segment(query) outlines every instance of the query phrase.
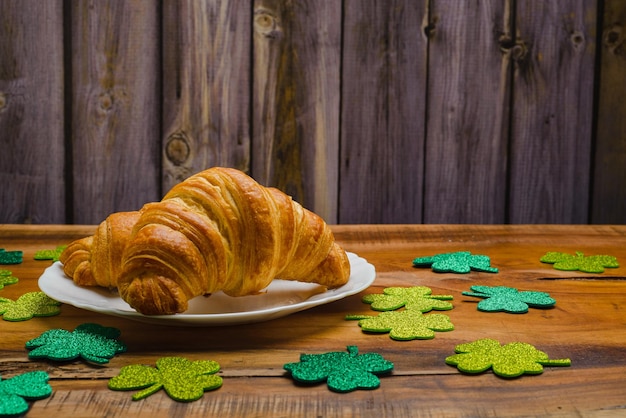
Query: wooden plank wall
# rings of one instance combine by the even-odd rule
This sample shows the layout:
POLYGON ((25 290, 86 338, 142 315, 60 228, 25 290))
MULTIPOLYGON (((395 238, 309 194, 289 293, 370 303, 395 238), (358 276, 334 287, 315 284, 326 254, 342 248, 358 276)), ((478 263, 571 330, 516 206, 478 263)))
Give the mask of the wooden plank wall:
POLYGON ((489 0, 460 2, 456 0, 346 0, 334 2, 319 0, 172 0, 156 1, 0 0, 0 223, 98 223, 111 212, 141 208, 144 203, 159 199, 173 184, 204 168, 220 164, 245 170, 263 184, 277 186, 333 223, 626 223, 626 76, 626 4, 619 0, 489 0))

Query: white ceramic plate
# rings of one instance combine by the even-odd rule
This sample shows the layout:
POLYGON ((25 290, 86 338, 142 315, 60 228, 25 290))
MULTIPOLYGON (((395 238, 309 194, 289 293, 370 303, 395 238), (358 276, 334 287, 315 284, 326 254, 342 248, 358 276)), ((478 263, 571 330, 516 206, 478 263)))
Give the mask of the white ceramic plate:
POLYGON ((327 290, 321 285, 281 280, 274 280, 262 294, 250 296, 230 297, 220 291, 208 297, 199 296, 189 301, 189 309, 182 314, 149 316, 138 313, 119 297, 117 293, 103 288, 78 286, 64 274, 61 263, 57 262, 45 270, 38 282, 40 290, 57 301, 95 312, 122 317, 143 322, 177 326, 206 326, 239 324, 265 321, 281 317, 316 306, 332 302, 360 292, 371 285, 376 275, 374 266, 354 253, 347 253, 352 268, 348 283, 338 288, 327 290))

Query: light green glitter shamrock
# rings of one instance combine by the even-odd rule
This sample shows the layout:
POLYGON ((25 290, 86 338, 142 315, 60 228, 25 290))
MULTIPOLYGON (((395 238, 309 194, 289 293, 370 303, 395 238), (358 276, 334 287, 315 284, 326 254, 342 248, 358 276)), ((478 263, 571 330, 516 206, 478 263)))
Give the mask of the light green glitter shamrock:
POLYGON ((46 331, 38 337, 27 342, 25 347, 30 350, 29 355, 30 359, 46 358, 57 361, 69 361, 80 357, 89 362, 97 364, 104 364, 117 354, 127 351, 125 344, 117 340, 121 333, 119 329, 92 323, 85 323, 76 327, 74 331, 70 332, 63 329, 54 329, 46 331))
POLYGON ((488 312, 526 313, 529 307, 540 308, 546 308, 553 307, 556 302, 548 293, 535 291, 519 291, 515 288, 503 286, 499 286, 493 287, 476 285, 470 287, 471 292, 462 292, 463 295, 486 298, 478 303, 477 310, 488 312))
POLYGON ((369 294, 364 296, 361 300, 365 303, 371 304, 371 309, 379 311, 386 311, 395 310, 404 307, 411 310, 418 310, 422 312, 427 312, 433 310, 449 310, 453 308, 452 304, 445 301, 454 299, 451 295, 432 295, 432 290, 424 286, 415 286, 406 288, 398 287, 390 287, 383 289, 383 294, 369 294))
POLYGON ((3 319, 7 321, 24 321, 36 317, 52 316, 60 313, 59 307, 61 303, 49 297, 42 292, 29 292, 21 296, 15 301, 5 298, 0 297, 0 315, 3 315, 3 319))
POLYGON ((401 311, 395 311, 381 312, 378 316, 358 315, 349 315, 344 319, 351 320, 359 320, 358 324, 363 331, 381 333, 389 332, 391 339, 404 341, 418 339, 431 339, 435 337, 434 331, 450 331, 455 328, 447 315, 441 314, 431 314, 425 315, 418 310, 405 310, 401 311))
POLYGON ((13 276, 11 271, 7 270, 0 270, 0 289, 4 288, 4 286, 14 284, 19 282, 18 278, 13 276))
POLYGON ((438 272, 468 273, 472 270, 484 272, 497 273, 498 269, 490 266, 490 258, 485 255, 474 255, 467 251, 461 251, 457 252, 443 253, 437 255, 415 258, 412 264, 416 267, 426 267, 431 266, 433 271, 438 272))
POLYGON ((180 357, 163 357, 156 361, 156 368, 142 365, 131 365, 122 367, 118 376, 109 380, 108 387, 113 390, 128 390, 143 389, 132 396, 132 400, 139 400, 149 396, 163 388, 172 399, 185 402, 194 401, 201 398, 204 391, 218 389, 222 384, 222 377, 215 375, 220 369, 218 362, 205 360, 193 361, 180 357))
POLYGON ((358 354, 358 348, 354 346, 347 346, 347 352, 331 352, 320 354, 301 354, 299 363, 288 363, 284 365, 284 369, 290 372, 294 380, 307 383, 317 383, 326 381, 328 388, 336 392, 344 393, 359 389, 374 389, 379 387, 380 381, 377 375, 388 373, 393 369, 394 365, 377 353, 358 354))
POLYGON ((29 407, 27 400, 36 400, 45 398, 51 395, 52 389, 48 383, 49 375, 43 371, 33 371, 17 375, 9 379, 0 380, 0 416, 17 416, 26 413, 29 407))
POLYGON ((33 258, 36 260, 51 260, 54 262, 59 261, 59 258, 64 249, 68 246, 62 245, 52 249, 37 250, 33 258))
POLYGON ((571 359, 561 359, 553 360, 549 359, 547 354, 526 343, 514 342, 501 346, 498 341, 487 338, 455 346, 455 354, 450 356, 445 359, 446 364, 455 366, 462 372, 475 374, 483 372, 491 368, 495 374, 504 377, 517 377, 523 374, 541 374, 544 366, 571 366, 571 359))
POLYGON ((607 255, 598 255, 586 256, 581 252, 577 252, 573 255, 559 252, 547 252, 544 256, 540 258, 540 261, 544 263, 553 264, 553 267, 558 270, 571 271, 577 270, 589 273, 603 273, 605 268, 615 268, 619 267, 616 257, 607 255))

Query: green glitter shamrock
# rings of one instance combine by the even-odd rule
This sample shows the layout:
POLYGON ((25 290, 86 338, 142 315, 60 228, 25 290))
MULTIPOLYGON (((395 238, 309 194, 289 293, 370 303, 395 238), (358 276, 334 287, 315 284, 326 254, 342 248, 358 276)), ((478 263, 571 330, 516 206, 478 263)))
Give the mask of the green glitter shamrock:
POLYGON ((462 292, 463 295, 486 298, 478 303, 477 310, 490 312, 527 313, 529 307, 540 308, 546 308, 553 307, 556 302, 548 293, 535 291, 519 291, 514 288, 503 286, 497 286, 493 287, 476 285, 470 287, 471 292, 462 292))
POLYGON ((23 251, 7 251, 4 249, 0 249, 0 264, 18 264, 22 263, 23 259, 23 251))
POLYGON ((59 258, 64 249, 68 246, 62 245, 57 247, 54 249, 49 249, 39 250, 35 252, 34 259, 37 260, 51 260, 54 262, 59 261, 59 258))
POLYGON ((215 375, 220 369, 218 362, 205 360, 193 361, 180 357, 163 357, 156 361, 156 368, 142 365, 132 365, 121 367, 119 375, 110 379, 108 387, 113 390, 126 390, 145 389, 132 395, 132 400, 139 400, 149 396, 163 388, 173 400, 185 402, 194 401, 200 399, 205 391, 219 388, 222 384, 222 377, 215 375))
POLYGON ((554 269, 569 271, 579 270, 580 271, 590 273, 603 273, 605 268, 615 268, 619 267, 616 257, 607 255, 598 255, 586 256, 581 252, 577 252, 573 255, 559 252, 547 252, 544 256, 540 258, 540 261, 544 263, 553 264, 554 269))
POLYGON ((13 276, 11 271, 7 270, 0 270, 0 289, 4 288, 4 286, 14 284, 19 282, 18 278, 13 276))
POLYGON ((57 361, 69 361, 80 357, 89 362, 97 364, 104 364, 117 354, 127 351, 125 344, 117 340, 120 334, 120 330, 112 327, 106 327, 92 323, 85 323, 78 326, 71 332, 61 329, 54 329, 46 331, 38 337, 27 342, 25 347, 30 350, 29 355, 30 359, 46 358, 57 361))
POLYGON ((52 389, 48 383, 49 375, 43 371, 34 371, 21 374, 5 380, 0 380, 0 416, 15 416, 23 414, 27 412, 29 407, 27 400, 36 400, 45 398, 51 395, 52 389))
POLYGON ((359 320, 358 324, 363 331, 379 333, 384 333, 389 332, 391 339, 405 341, 417 339, 433 339, 435 335, 434 331, 450 331, 455 328, 447 315, 441 314, 431 314, 425 315, 418 310, 404 310, 402 311, 395 311, 381 312, 378 316, 358 315, 347 315, 344 319, 351 320, 359 320))
POLYGON ((359 355, 357 346, 347 346, 347 352, 331 352, 320 354, 301 354, 299 363, 288 363, 284 365, 284 369, 290 372, 295 381, 309 383, 317 383, 326 381, 329 389, 337 392, 344 393, 359 389, 377 389, 380 385, 378 375, 390 372, 394 367, 393 363, 386 360, 378 353, 368 353, 359 355))
POLYGON ((59 307, 61 303, 49 297, 42 292, 29 292, 21 296, 15 301, 5 298, 0 297, 0 315, 3 315, 3 319, 7 321, 24 321, 36 317, 53 316, 60 313, 59 307))
POLYGON ((433 310, 449 310, 453 308, 452 304, 445 301, 454 299, 451 295, 432 295, 432 290, 424 286, 415 286, 410 288, 394 287, 390 287, 383 289, 383 294, 369 294, 364 296, 361 300, 365 303, 371 304, 371 309, 379 311, 387 311, 399 309, 404 306, 406 309, 417 310, 423 312, 427 312, 433 310))
POLYGON ((486 272, 497 273, 498 269, 490 266, 490 257, 483 255, 474 255, 467 251, 461 251, 457 252, 443 253, 437 255, 415 258, 412 264, 416 267, 427 267, 431 266, 433 271, 438 272, 468 273, 472 270, 486 272))
POLYGON ((455 354, 445 359, 446 364, 457 366, 459 371, 473 374, 483 372, 491 368, 496 375, 510 378, 519 376, 523 374, 541 374, 544 366, 571 366, 571 359, 561 359, 553 360, 549 359, 547 354, 526 343, 514 342, 501 346, 498 341, 486 338, 455 346, 455 354))

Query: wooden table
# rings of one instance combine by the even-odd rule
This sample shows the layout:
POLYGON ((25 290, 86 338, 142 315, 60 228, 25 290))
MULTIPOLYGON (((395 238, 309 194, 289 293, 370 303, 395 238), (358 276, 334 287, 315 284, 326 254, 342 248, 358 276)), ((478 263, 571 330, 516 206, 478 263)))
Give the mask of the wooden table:
MULTIPOLYGON (((5 379, 34 369, 49 372, 53 395, 32 403, 27 417, 75 416, 140 417, 173 416, 244 416, 248 418, 270 416, 395 416, 588 416, 626 414, 626 226, 510 226, 436 225, 334 226, 336 238, 347 250, 359 254, 377 267, 377 278, 372 286, 360 294, 279 319, 261 323, 223 327, 192 328, 151 325, 83 310, 64 304, 58 316, 11 322, 0 320, 0 375, 5 379), (360 300, 365 293, 380 293, 386 286, 429 286, 435 294, 453 294, 454 309, 446 312, 456 328, 450 332, 438 332, 432 340, 394 341, 386 334, 364 334, 355 322, 343 320, 347 313, 376 314, 360 300), (131 401, 132 392, 108 390, 107 383, 126 364, 154 365, 157 359, 167 356, 182 356, 192 360, 215 360, 221 365, 222 387, 189 404, 172 401, 162 390, 141 401, 131 401), (299 361, 300 354, 345 351, 348 345, 357 345, 360 353, 376 352, 395 364, 393 373, 382 377, 380 388, 340 394, 330 391, 325 384, 305 385, 295 383, 282 367, 286 363, 299 361), (492 338, 504 343, 519 341, 534 345, 554 359, 571 358, 571 367, 546 367, 543 374, 512 379, 499 378, 490 371, 477 375, 464 375, 444 362, 456 345, 482 338, 492 338), (85 321, 118 328, 128 351, 113 358, 108 365, 94 366, 78 360, 64 363, 28 360, 25 342, 52 328, 71 330, 85 321), (487 313, 476 310, 478 299, 460 294, 474 284, 499 285, 548 292, 557 302, 553 309, 531 309, 525 314, 487 313), (489 255, 499 273, 442 274, 411 266, 414 257, 460 250, 489 255), (538 260, 547 251, 615 255, 622 266, 599 274, 558 271, 538 260)), ((38 290, 37 279, 50 262, 33 260, 35 250, 51 248, 92 233, 94 226, 34 226, 0 225, 0 248, 24 251, 23 264, 7 266, 21 281, 0 290, 0 296, 15 299, 25 292, 38 290)))

